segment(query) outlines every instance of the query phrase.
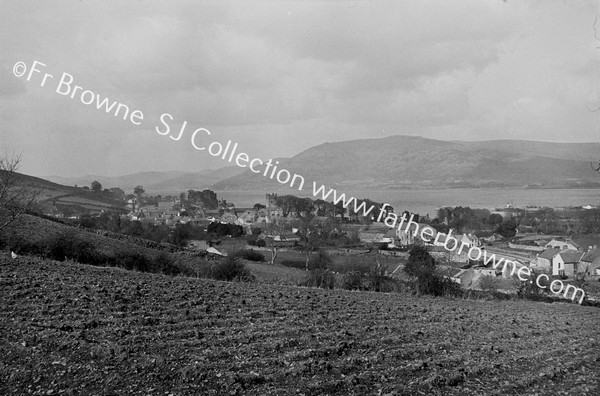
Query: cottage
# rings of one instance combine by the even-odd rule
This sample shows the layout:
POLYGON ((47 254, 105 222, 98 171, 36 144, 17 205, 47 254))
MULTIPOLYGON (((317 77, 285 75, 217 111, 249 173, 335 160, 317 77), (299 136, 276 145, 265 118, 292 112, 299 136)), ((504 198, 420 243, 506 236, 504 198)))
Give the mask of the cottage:
MULTIPOLYGON (((400 246, 409 246, 414 244, 420 242, 426 245, 432 243, 425 243, 421 238, 420 234, 422 229, 426 227, 432 229, 428 224, 420 223, 409 223, 408 229, 404 224, 401 228, 397 228, 395 232, 397 239, 395 243, 400 246), (417 235, 414 235, 416 231, 417 235)), ((443 244, 439 246, 443 246, 443 244)))
POLYGON ((554 248, 564 250, 568 249, 571 250, 578 250, 580 246, 576 243, 570 239, 555 238, 551 240, 551 241, 547 243, 545 247, 548 248, 554 248))
POLYGON ((578 273, 588 275, 596 276, 600 276, 600 248, 595 248, 585 253, 581 259, 578 268, 578 273))
POLYGON ((549 272, 551 270, 554 257, 556 257, 560 252, 560 250, 552 248, 546 250, 539 254, 537 256, 534 260, 532 260, 530 264, 531 268, 537 269, 549 272))
POLYGON ((282 234, 275 235, 273 238, 274 241, 281 242, 299 242, 301 238, 297 235, 292 233, 280 233, 282 234))
POLYGON ((383 243, 384 238, 386 234, 382 232, 359 232, 359 238, 360 242, 369 244, 378 243, 383 243))
POLYGON ((467 234, 463 233, 463 234, 459 239, 459 246, 460 246, 464 245, 469 248, 473 247, 477 247, 481 245, 479 239, 476 235, 472 234, 467 234))
POLYGON ((583 255, 583 252, 574 251, 570 249, 566 249, 561 251, 553 258, 552 267, 552 275, 563 275, 573 277, 577 273, 578 269, 578 264, 583 255))
POLYGON ((600 238, 599 238, 595 236, 587 235, 577 238, 575 238, 574 241, 578 246, 579 244, 579 249, 586 252, 590 251, 593 249, 600 247, 600 238))

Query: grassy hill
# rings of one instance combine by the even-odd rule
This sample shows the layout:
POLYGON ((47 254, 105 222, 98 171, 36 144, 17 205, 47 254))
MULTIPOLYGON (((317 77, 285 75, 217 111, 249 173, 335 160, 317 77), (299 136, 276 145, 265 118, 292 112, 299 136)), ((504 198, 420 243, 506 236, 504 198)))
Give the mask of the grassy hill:
POLYGON ((103 192, 94 192, 77 187, 64 185, 56 183, 38 177, 17 173, 17 180, 20 185, 25 186, 39 192, 37 202, 45 211, 49 211, 53 206, 59 206, 72 208, 75 212, 83 210, 97 211, 123 208, 124 204, 122 200, 114 198, 111 194, 107 194, 103 192))

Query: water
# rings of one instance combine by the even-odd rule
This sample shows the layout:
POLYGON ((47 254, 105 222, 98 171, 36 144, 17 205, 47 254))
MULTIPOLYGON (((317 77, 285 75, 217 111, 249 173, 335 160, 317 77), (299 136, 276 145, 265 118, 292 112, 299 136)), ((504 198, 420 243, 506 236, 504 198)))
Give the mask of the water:
MULTIPOLYGON (((600 190, 596 189, 495 189, 460 189, 416 190, 409 189, 397 190, 345 190, 339 189, 339 193, 345 193, 347 197, 366 198, 393 206, 395 212, 407 210, 414 213, 427 214, 435 218, 437 208, 443 206, 465 206, 490 209, 501 207, 505 207, 508 202, 512 202, 516 207, 533 206, 545 206, 554 207, 567 206, 600 205, 600 190)), ((216 191, 219 199, 225 199, 229 202, 235 203, 236 207, 251 207, 256 203, 266 204, 266 193, 275 192, 282 196, 288 194, 313 198, 310 191, 300 191, 291 190, 267 191, 252 191, 238 190, 216 191)))

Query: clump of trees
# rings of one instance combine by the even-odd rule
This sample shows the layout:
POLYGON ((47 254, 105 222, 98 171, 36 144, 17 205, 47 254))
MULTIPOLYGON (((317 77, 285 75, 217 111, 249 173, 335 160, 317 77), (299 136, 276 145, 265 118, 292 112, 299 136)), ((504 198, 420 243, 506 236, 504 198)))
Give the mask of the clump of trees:
POLYGON ((107 212, 97 216, 84 215, 80 218, 79 223, 82 227, 100 229, 145 239, 160 243, 170 243, 179 246, 184 246, 190 239, 205 240, 211 236, 201 228, 188 224, 176 224, 174 228, 164 225, 158 225, 142 222, 135 220, 121 219, 119 212, 107 212))
POLYGON ((462 294, 462 290, 458 284, 443 276, 437 269, 435 260, 429 253, 424 246, 416 245, 410 250, 408 262, 404 268, 404 272, 409 276, 410 282, 414 292, 418 295, 427 294, 437 296, 456 296, 462 294))

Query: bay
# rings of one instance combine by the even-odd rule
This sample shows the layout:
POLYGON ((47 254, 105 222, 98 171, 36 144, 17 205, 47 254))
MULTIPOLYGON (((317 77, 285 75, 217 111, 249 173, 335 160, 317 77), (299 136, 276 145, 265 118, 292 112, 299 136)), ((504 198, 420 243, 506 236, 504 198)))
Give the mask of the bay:
MULTIPOLYGON (((473 208, 482 208, 491 209, 505 207, 509 203, 516 207, 535 206, 561 207, 568 206, 600 205, 600 189, 537 189, 507 188, 472 188, 468 189, 404 189, 360 190, 352 189, 346 190, 338 189, 338 194, 345 193, 346 197, 367 198, 382 203, 387 203, 394 207, 396 213, 406 210, 423 215, 428 214, 433 218, 436 214, 437 208, 444 206, 467 206, 473 208)), ((310 191, 300 191, 291 189, 267 190, 216 190, 217 197, 233 203, 239 208, 250 208, 256 203, 266 204, 266 193, 276 193, 281 196, 287 194, 315 199, 310 191)))

